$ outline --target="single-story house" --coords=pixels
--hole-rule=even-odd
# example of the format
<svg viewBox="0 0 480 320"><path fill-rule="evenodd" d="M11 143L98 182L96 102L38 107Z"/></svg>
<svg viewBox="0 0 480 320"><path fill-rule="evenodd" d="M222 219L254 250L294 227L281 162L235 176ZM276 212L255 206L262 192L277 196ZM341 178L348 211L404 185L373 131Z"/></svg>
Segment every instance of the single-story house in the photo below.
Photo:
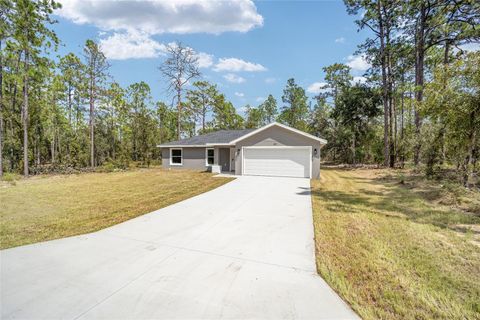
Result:
<svg viewBox="0 0 480 320"><path fill-rule="evenodd" d="M205 170L213 167L220 168L224 172L233 172L237 175L256 175L275 176L319 178L320 174L320 150L327 142L326 140L279 123L274 122L257 129L231 130L222 130L181 140L165 143L158 146L162 151L162 162L164 168L183 168Z"/></svg>

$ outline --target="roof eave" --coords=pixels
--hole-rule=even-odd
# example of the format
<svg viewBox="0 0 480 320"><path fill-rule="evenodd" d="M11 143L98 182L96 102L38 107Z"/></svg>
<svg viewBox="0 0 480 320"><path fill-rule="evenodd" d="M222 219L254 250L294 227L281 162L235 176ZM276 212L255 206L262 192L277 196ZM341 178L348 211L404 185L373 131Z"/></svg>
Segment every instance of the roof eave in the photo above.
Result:
<svg viewBox="0 0 480 320"><path fill-rule="evenodd" d="M162 148L170 148L175 147L173 148L186 147L209 147L220 146L233 147L236 145L229 143L205 143L207 144L195 145L187 145L189 144L183 145L158 145L155 147Z"/></svg>
<svg viewBox="0 0 480 320"><path fill-rule="evenodd" d="M158 145L155 147L162 148L176 148L193 147L206 147L206 145Z"/></svg>
<svg viewBox="0 0 480 320"><path fill-rule="evenodd" d="M234 144L228 143L206 143L206 146L234 146Z"/></svg>

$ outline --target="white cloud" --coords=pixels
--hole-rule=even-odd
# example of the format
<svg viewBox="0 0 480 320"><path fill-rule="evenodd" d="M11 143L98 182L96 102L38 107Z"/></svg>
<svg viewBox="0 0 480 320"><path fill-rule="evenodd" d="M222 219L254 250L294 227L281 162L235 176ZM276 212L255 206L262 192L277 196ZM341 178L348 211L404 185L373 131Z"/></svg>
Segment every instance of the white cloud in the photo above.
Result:
<svg viewBox="0 0 480 320"><path fill-rule="evenodd" d="M235 96L240 97L244 97L244 93L240 92L235 92L235 94L234 92Z"/></svg>
<svg viewBox="0 0 480 320"><path fill-rule="evenodd" d="M353 78L352 83L357 83L362 84L366 82L367 80L368 79L362 76L356 76L354 77Z"/></svg>
<svg viewBox="0 0 480 320"><path fill-rule="evenodd" d="M99 43L102 51L108 59L117 60L151 58L156 58L165 54L167 45L161 43L151 38L147 34L135 31L130 31L128 32L115 32L109 35L105 32L101 32ZM198 59L198 68L207 68L213 65L214 56L203 52L194 53ZM169 43L168 45L175 45L175 43Z"/></svg>
<svg viewBox="0 0 480 320"><path fill-rule="evenodd" d="M212 66L214 57L213 55L202 52L201 52L197 54L198 61L197 62L199 68L207 68Z"/></svg>
<svg viewBox="0 0 480 320"><path fill-rule="evenodd" d="M265 79L265 83L270 84L271 84L275 82L276 82L276 78L270 77Z"/></svg>
<svg viewBox="0 0 480 320"><path fill-rule="evenodd" d="M107 37L101 38L99 43L102 50L107 58L117 60L122 60L132 58L155 58L163 54L165 50L165 45L158 42L152 39L146 34L135 32L129 32L125 33L114 33Z"/></svg>
<svg viewBox="0 0 480 320"><path fill-rule="evenodd" d="M308 92L314 94L318 94L327 90L327 89L322 88L324 87L328 84L324 82L315 82L308 86L307 91Z"/></svg>
<svg viewBox="0 0 480 320"><path fill-rule="evenodd" d="M212 70L219 72L220 71L232 72L247 71L249 72L264 71L268 70L262 65L246 61L236 58L220 58L218 62Z"/></svg>
<svg viewBox="0 0 480 320"><path fill-rule="evenodd" d="M192 33L206 33L219 34L223 32L246 32L252 29L263 25L263 18L258 12L253 0L212 1L208 0L151 0L147 1L127 0L64 0L62 4L62 8L56 11L56 14L77 24L85 24L92 25L100 29L100 42L107 57L111 59L150 58L159 56L162 52L164 45L154 40L151 36L167 33L179 34ZM213 56L198 52L199 62L199 67L205 68L213 66Z"/></svg>
<svg viewBox="0 0 480 320"><path fill-rule="evenodd" d="M342 43L342 44L346 42L346 39L344 37L340 37L340 38L335 39L335 43Z"/></svg>
<svg viewBox="0 0 480 320"><path fill-rule="evenodd" d="M228 82L235 83L242 83L246 81L246 79L240 76L230 73L227 74L222 77L225 78Z"/></svg>
<svg viewBox="0 0 480 320"><path fill-rule="evenodd" d="M347 57L347 61L346 65L350 67L352 70L357 71L364 71L370 68L371 66L366 60L366 59L364 55L356 56L351 55Z"/></svg>
<svg viewBox="0 0 480 320"><path fill-rule="evenodd" d="M212 1L208 0L156 0L146 1L124 0L66 0L62 2L63 7L55 13L78 24L91 24L103 30L116 31L135 30L150 34L173 33L177 34L194 33L210 33L217 34L228 31L245 32L263 25L263 18L258 12L253 0Z"/></svg>
<svg viewBox="0 0 480 320"><path fill-rule="evenodd" d="M264 97L257 97L256 100L256 102L263 102L267 99Z"/></svg>

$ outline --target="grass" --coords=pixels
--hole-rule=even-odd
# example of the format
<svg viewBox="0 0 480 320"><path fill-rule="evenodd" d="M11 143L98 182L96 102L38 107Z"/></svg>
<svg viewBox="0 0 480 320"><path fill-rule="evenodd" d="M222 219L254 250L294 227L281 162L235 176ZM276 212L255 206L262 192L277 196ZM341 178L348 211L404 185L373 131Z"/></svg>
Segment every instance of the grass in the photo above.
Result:
<svg viewBox="0 0 480 320"><path fill-rule="evenodd" d="M39 176L16 181L15 185L8 181L0 181L0 249L8 248L48 240L87 233L99 230L183 200L215 188L231 180L224 178L215 178L209 173L179 170L169 171L158 168L154 169L142 169L124 172L104 173L87 173L74 175Z"/></svg>
<svg viewBox="0 0 480 320"><path fill-rule="evenodd" d="M410 178L408 174L387 170L342 170L327 168L322 170L322 180L312 182L317 268L319 273L352 307L363 319L480 319L480 242L479 233L480 217L478 212L464 209L475 209L480 199L480 192L450 190L431 182Z"/></svg>

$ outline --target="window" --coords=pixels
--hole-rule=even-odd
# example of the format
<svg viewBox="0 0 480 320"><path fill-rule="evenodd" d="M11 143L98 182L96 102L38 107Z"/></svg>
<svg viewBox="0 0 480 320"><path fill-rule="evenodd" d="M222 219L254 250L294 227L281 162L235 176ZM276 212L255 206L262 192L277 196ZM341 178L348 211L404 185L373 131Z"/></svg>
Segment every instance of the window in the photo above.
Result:
<svg viewBox="0 0 480 320"><path fill-rule="evenodd" d="M183 150L181 149L170 149L170 165L182 165L183 163Z"/></svg>
<svg viewBox="0 0 480 320"><path fill-rule="evenodd" d="M210 148L206 149L206 164L207 166L215 164L214 163L214 150L213 148Z"/></svg>

